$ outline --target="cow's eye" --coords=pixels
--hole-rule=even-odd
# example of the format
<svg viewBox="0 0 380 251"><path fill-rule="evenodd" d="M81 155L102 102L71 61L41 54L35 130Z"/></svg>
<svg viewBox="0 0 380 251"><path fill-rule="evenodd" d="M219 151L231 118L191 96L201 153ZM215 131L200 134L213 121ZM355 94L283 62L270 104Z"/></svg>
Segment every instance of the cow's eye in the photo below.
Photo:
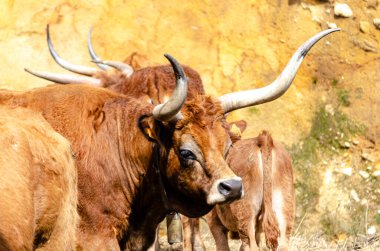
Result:
<svg viewBox="0 0 380 251"><path fill-rule="evenodd" d="M196 158L196 156L189 150L180 150L179 152L180 158L187 160L195 160Z"/></svg>

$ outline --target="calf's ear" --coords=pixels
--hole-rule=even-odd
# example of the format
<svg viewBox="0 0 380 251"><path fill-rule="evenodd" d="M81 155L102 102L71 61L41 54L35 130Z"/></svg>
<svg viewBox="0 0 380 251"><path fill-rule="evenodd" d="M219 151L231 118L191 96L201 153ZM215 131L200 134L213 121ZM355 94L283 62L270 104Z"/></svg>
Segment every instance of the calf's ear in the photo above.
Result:
<svg viewBox="0 0 380 251"><path fill-rule="evenodd" d="M245 130L247 126L247 122L244 120L237 120L239 121L235 121L230 123L231 129L232 130L236 130L236 132L234 132L241 135Z"/></svg>

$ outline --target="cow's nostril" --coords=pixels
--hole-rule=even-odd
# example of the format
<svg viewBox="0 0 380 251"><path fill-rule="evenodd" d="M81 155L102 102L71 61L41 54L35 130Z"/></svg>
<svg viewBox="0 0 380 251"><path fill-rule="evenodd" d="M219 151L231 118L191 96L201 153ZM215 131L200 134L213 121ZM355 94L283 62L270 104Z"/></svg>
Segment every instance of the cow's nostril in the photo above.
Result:
<svg viewBox="0 0 380 251"><path fill-rule="evenodd" d="M242 194L243 187L241 179L230 179L220 182L218 185L218 190L224 197L225 195L226 200L229 201L241 198Z"/></svg>
<svg viewBox="0 0 380 251"><path fill-rule="evenodd" d="M218 186L218 188L219 192L225 196L229 196L228 195L231 191L231 186L226 182L221 182Z"/></svg>

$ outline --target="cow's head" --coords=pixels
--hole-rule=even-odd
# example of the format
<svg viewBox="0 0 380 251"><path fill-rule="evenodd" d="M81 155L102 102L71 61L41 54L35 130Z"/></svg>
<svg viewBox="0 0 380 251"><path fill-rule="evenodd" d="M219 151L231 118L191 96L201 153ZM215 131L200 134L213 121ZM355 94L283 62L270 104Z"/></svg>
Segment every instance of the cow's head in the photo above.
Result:
<svg viewBox="0 0 380 251"><path fill-rule="evenodd" d="M219 101L208 96L200 95L185 102L187 94L187 80L183 69L177 61L170 56L166 55L173 67L178 82L171 98L163 104L155 106L151 116L146 116L140 119L140 127L148 139L158 143L162 149L159 154L168 156L166 165L160 165L160 171L170 206L175 210L193 217L205 214L209 210L216 204L232 201L241 198L243 194L242 180L232 172L225 160L226 155L231 143L224 127L225 123L224 112Z"/></svg>

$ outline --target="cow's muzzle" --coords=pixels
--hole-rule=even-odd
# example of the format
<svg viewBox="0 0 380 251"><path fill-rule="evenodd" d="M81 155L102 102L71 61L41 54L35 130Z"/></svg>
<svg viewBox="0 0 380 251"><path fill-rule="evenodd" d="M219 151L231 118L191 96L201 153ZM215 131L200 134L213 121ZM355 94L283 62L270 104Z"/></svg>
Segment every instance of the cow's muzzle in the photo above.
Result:
<svg viewBox="0 0 380 251"><path fill-rule="evenodd" d="M234 178L226 179L220 179L214 182L214 183L207 198L207 203L211 205L213 205L219 203L225 203L234 201L243 197L243 188L242 179L239 177L232 177Z"/></svg>
<svg viewBox="0 0 380 251"><path fill-rule="evenodd" d="M219 184L217 187L218 191L223 195L225 196L226 200L230 201L231 200L240 199L242 195L243 189L243 185L241 179L240 180L236 179L231 179L219 183Z"/></svg>

